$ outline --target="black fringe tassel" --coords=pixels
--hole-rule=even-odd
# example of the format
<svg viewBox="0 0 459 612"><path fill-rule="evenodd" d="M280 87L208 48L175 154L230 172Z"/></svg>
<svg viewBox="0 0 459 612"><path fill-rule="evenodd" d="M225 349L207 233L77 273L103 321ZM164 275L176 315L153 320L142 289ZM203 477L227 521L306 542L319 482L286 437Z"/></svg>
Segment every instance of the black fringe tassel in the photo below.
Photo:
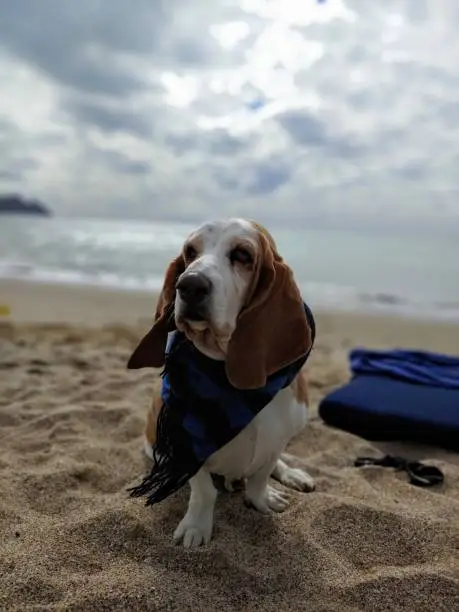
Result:
<svg viewBox="0 0 459 612"><path fill-rule="evenodd" d="M132 488L128 489L131 497L147 497L146 506L153 505L163 500L183 487L187 482L199 469L199 465L195 466L193 461L189 461L185 462L174 457L171 441L169 437L170 427L170 416L167 405L164 403L159 415L157 425L157 443L153 450L154 458L154 464L150 472L143 480L140 484Z"/></svg>
<svg viewBox="0 0 459 612"><path fill-rule="evenodd" d="M160 502L183 487L194 474L200 469L201 465L190 451L188 441L184 436L182 425L183 416L176 406L170 406L164 403L158 416L157 427L156 445L153 449L154 463L150 472L140 484L128 490L131 497L147 497L146 506L152 505ZM173 363L169 359L167 364L169 372ZM160 374L164 376L164 371Z"/></svg>

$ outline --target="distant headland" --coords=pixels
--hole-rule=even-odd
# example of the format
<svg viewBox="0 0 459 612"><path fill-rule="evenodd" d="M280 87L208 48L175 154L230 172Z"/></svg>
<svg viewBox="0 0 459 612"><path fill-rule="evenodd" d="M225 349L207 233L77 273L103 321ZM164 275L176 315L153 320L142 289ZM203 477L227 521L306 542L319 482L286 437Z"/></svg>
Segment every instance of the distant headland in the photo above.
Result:
<svg viewBox="0 0 459 612"><path fill-rule="evenodd" d="M13 214L44 216L48 217L52 216L52 212L43 204L37 200L28 200L19 195L11 194L0 195L0 214Z"/></svg>

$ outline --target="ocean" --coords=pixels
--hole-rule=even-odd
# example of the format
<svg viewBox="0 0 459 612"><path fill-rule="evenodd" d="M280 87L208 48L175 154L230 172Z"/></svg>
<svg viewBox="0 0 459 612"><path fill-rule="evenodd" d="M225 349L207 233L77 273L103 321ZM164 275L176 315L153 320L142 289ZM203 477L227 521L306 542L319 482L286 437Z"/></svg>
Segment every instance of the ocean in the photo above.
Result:
<svg viewBox="0 0 459 612"><path fill-rule="evenodd" d="M421 235L382 231L357 231L345 229L276 228L274 223L268 227L274 235L281 253L294 272L305 299L313 307L439 318L459 318L459 241L452 235ZM183 223L62 218L10 217L2 216L0 220L0 277L26 280L92 285L140 290L156 290L160 287L167 264L178 252L185 237L195 226Z"/></svg>

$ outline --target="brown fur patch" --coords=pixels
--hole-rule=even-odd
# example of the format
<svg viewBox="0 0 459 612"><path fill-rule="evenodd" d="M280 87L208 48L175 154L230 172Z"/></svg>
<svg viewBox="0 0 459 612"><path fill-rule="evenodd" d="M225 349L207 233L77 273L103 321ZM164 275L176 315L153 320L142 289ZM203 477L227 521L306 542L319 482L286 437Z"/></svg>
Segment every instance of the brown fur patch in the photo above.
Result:
<svg viewBox="0 0 459 612"><path fill-rule="evenodd" d="M157 379L159 380L155 380L153 395L152 404L148 412L145 431L145 435L148 442L152 445L154 445L156 441L157 423L158 417L162 406L161 391L161 380Z"/></svg>
<svg viewBox="0 0 459 612"><path fill-rule="evenodd" d="M304 365L303 367L295 378L290 385L292 391L295 399L299 403L303 403L307 405L309 404L308 387L308 382L306 368Z"/></svg>
<svg viewBox="0 0 459 612"><path fill-rule="evenodd" d="M268 376L287 365L291 364L311 348L311 332L305 314L303 301L292 271L283 261L276 248L274 240L267 230L258 224L252 222L258 234L259 248L244 307L239 314L236 327L229 342L226 357L226 373L232 385L240 389L253 389L264 386Z"/></svg>

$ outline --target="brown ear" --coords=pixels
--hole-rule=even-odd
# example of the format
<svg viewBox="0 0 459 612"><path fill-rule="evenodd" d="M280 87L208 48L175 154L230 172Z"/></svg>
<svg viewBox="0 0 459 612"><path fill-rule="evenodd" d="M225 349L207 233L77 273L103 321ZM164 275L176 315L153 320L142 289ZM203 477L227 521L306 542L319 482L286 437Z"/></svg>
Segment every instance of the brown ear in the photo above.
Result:
<svg viewBox="0 0 459 612"><path fill-rule="evenodd" d="M176 291L175 286L178 278L185 268L184 258L181 255L173 260L167 269L162 290L159 296L156 310L154 323L152 327L142 339L130 357L127 366L128 369L135 369L147 367L161 367L164 365L167 340L167 334L175 329L174 310L174 304Z"/></svg>
<svg viewBox="0 0 459 612"><path fill-rule="evenodd" d="M264 228L254 224L259 233L260 250L255 265L253 279L248 295L248 302L239 315L236 327L230 341L226 358L226 372L231 383L236 387L242 389L258 388L265 385L267 377L283 367L287 366L306 354L311 348L311 330L308 323L301 294L294 280L292 271L283 261L277 251L274 241Z"/></svg>

